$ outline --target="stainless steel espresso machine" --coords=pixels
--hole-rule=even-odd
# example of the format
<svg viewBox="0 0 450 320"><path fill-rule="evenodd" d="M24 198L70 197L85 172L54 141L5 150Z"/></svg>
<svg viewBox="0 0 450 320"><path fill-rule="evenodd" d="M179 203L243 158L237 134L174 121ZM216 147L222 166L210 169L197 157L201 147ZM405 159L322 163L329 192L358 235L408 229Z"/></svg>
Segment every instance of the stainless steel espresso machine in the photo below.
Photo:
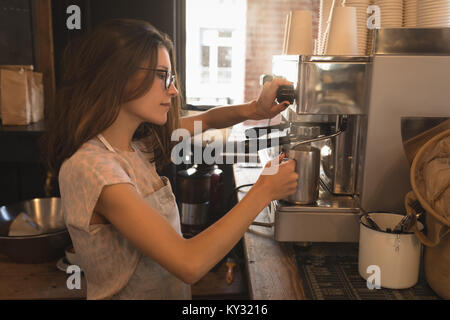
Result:
<svg viewBox="0 0 450 320"><path fill-rule="evenodd" d="M302 242L359 242L359 218L363 208L367 212L379 211L404 213L404 196L410 190L409 179L409 164L402 146L401 123L405 118L418 117L435 117L444 118L450 116L450 29L380 29L375 32L375 43L373 56L273 56L272 75L284 77L295 84L281 93L278 100L290 99L293 104L283 112L281 122L277 125L284 130L277 133L299 141L323 137L338 132L333 138L311 142L310 145L320 149L320 184L318 200L311 204L303 205L293 204L282 200L271 202L271 217L274 222L274 236L277 241ZM262 162L271 159L281 151L276 147L259 151Z"/></svg>

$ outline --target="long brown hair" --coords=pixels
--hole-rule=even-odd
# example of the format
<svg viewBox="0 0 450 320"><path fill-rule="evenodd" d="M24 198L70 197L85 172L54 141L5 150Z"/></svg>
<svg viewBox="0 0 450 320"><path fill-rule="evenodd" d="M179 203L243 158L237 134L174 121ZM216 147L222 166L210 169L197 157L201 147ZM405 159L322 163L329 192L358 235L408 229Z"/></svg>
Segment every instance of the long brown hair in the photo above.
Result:
<svg viewBox="0 0 450 320"><path fill-rule="evenodd" d="M105 23L78 39L71 42L65 49L62 62L64 71L61 83L57 91L55 102L47 114L47 130L40 142L43 158L53 176L57 177L62 163L71 156L86 142L109 127L118 116L121 104L141 97L150 89L154 79L154 72L150 71L140 85L129 93L126 89L127 84L143 63L150 63L150 68L156 68L159 47L163 46L168 50L173 70L176 70L174 49L171 41L167 35L159 31L148 22L128 19L114 19ZM140 125L132 139L145 141L146 151L154 151L153 160L159 168L170 161L170 151L173 145L170 139L172 131L179 127L180 97L176 96L172 101L166 125L160 126L145 122Z"/></svg>

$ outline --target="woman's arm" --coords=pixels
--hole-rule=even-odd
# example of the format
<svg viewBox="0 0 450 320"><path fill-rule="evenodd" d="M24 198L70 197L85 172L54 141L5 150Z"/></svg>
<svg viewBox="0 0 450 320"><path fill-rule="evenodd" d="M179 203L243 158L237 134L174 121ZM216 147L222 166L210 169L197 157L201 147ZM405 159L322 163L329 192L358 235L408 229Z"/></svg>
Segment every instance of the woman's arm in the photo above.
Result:
<svg viewBox="0 0 450 320"><path fill-rule="evenodd" d="M272 118L288 107L289 102L285 101L279 104L275 103L276 93L280 85L288 85L292 83L284 79L276 78L271 82L266 82L263 87L258 99L245 104L239 105L216 107L197 115L181 118L181 127L188 130L193 136L194 130L194 121L201 121L202 125L202 130L227 128L237 123L250 119L256 120Z"/></svg>
<svg viewBox="0 0 450 320"><path fill-rule="evenodd" d="M231 210L217 222L193 238L185 239L174 230L163 216L144 201L130 184L118 184L104 187L95 209L117 228L119 232L142 252L152 258L173 274L188 283L195 283L200 279L227 254L243 235L258 213L264 209L272 199L278 199L295 192L297 183L297 174L293 171L295 164L292 160L279 165L277 173L273 175L262 175L244 198Z"/></svg>

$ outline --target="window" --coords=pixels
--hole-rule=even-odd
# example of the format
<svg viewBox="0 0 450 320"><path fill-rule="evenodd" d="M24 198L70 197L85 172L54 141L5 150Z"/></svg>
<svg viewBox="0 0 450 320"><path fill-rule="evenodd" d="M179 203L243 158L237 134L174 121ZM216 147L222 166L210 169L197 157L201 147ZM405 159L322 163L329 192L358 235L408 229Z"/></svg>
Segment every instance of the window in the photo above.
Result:
<svg viewBox="0 0 450 320"><path fill-rule="evenodd" d="M232 60L232 47L218 47L218 67L221 68L231 68Z"/></svg>
<svg viewBox="0 0 450 320"><path fill-rule="evenodd" d="M232 36L232 32L230 31L219 30L219 37L224 38L231 38Z"/></svg>
<svg viewBox="0 0 450 320"><path fill-rule="evenodd" d="M282 53L286 17L289 11L300 10L311 10L313 14L313 33L317 35L320 0L274 0L270 1L252 0L186 0L186 100L188 104L199 105L220 105L232 103L237 104L257 98L260 91L260 75L272 73L272 57Z"/></svg>
<svg viewBox="0 0 450 320"><path fill-rule="evenodd" d="M210 47L208 46L202 46L202 59L201 63L202 67L209 67L210 51Z"/></svg>
<svg viewBox="0 0 450 320"><path fill-rule="evenodd" d="M245 54L245 22L246 0L187 0L186 5L186 99L188 104L201 105L220 105L232 103L242 103L244 98Z"/></svg>

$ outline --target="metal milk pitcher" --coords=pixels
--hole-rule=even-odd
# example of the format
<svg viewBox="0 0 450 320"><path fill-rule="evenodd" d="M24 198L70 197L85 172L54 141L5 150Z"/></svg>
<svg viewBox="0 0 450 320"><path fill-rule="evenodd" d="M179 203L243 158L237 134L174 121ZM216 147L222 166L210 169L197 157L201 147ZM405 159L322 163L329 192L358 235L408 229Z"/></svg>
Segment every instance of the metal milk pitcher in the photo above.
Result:
<svg viewBox="0 0 450 320"><path fill-rule="evenodd" d="M318 198L319 193L320 165L320 149L307 145L299 145L291 149L286 152L287 158L295 160L296 163L295 170L298 175L298 184L296 193L283 200L285 200L289 202L302 205L314 203Z"/></svg>

